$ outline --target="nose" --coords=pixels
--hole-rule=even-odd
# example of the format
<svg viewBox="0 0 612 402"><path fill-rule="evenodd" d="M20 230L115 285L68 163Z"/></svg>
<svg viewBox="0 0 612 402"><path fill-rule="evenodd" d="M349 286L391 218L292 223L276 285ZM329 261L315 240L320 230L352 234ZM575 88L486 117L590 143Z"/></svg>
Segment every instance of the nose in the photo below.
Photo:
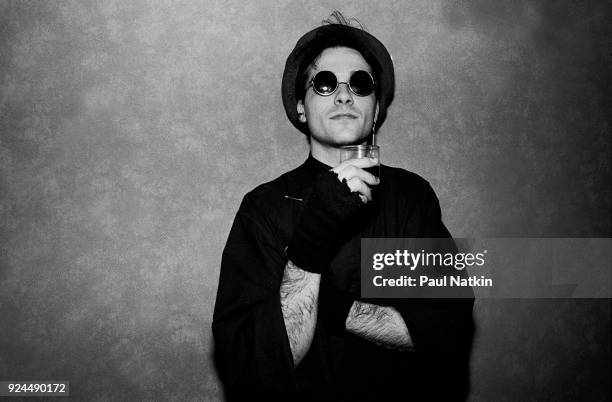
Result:
<svg viewBox="0 0 612 402"><path fill-rule="evenodd" d="M348 104L352 104L353 102L353 98L348 86L348 83L346 83L340 82L336 91L335 98L335 103L337 104L341 104L345 103Z"/></svg>

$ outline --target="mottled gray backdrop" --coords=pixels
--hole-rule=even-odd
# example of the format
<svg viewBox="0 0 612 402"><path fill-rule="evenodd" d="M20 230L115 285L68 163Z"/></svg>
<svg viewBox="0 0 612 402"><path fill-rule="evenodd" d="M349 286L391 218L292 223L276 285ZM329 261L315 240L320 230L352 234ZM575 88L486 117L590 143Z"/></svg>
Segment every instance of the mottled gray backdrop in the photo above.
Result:
<svg viewBox="0 0 612 402"><path fill-rule="evenodd" d="M611 187L610 94L612 9L609 2L583 1L251 1L0 1L0 380L69 379L73 395L80 399L219 400L223 395L211 358L211 320L222 249L241 197L250 189L301 163L306 158L307 142L286 120L279 95L284 60L301 34L318 25L335 7L358 20L389 47L397 69L397 96L380 136L383 162L415 171L430 181L440 198L446 224L455 236L610 237ZM511 400L603 400L610 397L610 301L477 301L477 329L472 358L472 401Z"/></svg>

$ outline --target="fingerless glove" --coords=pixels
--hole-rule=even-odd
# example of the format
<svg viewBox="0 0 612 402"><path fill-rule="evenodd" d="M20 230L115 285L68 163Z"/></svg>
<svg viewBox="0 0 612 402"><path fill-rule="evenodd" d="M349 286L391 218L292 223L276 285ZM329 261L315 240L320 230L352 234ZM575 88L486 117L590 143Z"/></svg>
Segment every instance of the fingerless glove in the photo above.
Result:
<svg viewBox="0 0 612 402"><path fill-rule="evenodd" d="M350 225L350 221L364 205L357 193L351 192L347 184L339 181L337 175L331 171L320 172L315 180L312 192L303 209L287 249L287 254L290 260L298 267L309 272L320 273L328 270L331 261L337 252L339 245L347 239L347 229Z"/></svg>

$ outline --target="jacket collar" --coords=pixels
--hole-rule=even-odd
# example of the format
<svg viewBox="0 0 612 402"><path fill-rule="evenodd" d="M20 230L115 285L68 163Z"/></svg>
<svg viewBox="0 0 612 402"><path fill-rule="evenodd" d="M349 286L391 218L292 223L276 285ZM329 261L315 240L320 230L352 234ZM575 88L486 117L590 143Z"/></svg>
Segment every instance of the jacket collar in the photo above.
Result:
<svg viewBox="0 0 612 402"><path fill-rule="evenodd" d="M332 167L327 165L324 163L316 159L311 155L313 154L309 154L308 158L306 160L303 165L304 166L308 169L308 171L314 175L315 175L323 171L327 171L331 169L332 169Z"/></svg>

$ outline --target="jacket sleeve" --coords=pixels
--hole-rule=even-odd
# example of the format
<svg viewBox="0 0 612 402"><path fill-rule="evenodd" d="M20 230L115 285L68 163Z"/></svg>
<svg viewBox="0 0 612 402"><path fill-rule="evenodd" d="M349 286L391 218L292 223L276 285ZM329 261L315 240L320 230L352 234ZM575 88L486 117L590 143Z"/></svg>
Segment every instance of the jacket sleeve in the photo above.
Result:
<svg viewBox="0 0 612 402"><path fill-rule="evenodd" d="M246 397L290 394L295 387L293 377L293 363L281 309L279 291L286 260L275 236L264 216L264 211L256 209L247 194L241 205L233 224L222 256L221 269L212 325L215 348L215 359L220 377L224 383L227 399L240 399Z"/></svg>
<svg viewBox="0 0 612 402"><path fill-rule="evenodd" d="M431 386L446 400L464 400L469 390L469 360L474 330L472 312L474 301L472 288L467 288L463 298L427 299L394 299L391 303L400 313L406 324L414 344L416 355L422 363L423 371L430 374L423 377L432 381ZM422 238L451 238L450 233L442 222L439 201L432 188L428 184L417 212L421 216L417 219L419 227L418 236ZM443 241L444 247L454 248L446 251L457 252L454 242ZM465 271L459 271L458 274L465 275ZM417 224L416 221L411 220L411 224Z"/></svg>
<svg viewBox="0 0 612 402"><path fill-rule="evenodd" d="M472 288L466 289L462 298L450 299L406 299L396 304L409 329L417 350L421 349L427 352L444 353L453 353L463 351L470 348L472 333L472 311L474 300ZM419 238L451 238L450 233L442 222L439 201L432 188L427 184L421 203L418 209L422 218L419 221ZM454 242L446 240L439 243L442 249L436 251L456 253L457 249ZM466 271L456 271L456 274L466 276Z"/></svg>

